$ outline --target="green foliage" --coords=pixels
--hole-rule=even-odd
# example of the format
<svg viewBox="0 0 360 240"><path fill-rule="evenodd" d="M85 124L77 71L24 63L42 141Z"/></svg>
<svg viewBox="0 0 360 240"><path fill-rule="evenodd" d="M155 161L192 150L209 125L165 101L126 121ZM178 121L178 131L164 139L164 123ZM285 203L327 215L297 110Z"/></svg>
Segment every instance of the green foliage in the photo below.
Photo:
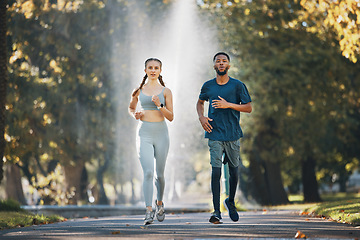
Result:
<svg viewBox="0 0 360 240"><path fill-rule="evenodd" d="M6 200L0 200L0 211L11 211L20 212L24 210L20 207L20 203L14 200L10 199Z"/></svg>
<svg viewBox="0 0 360 240"><path fill-rule="evenodd" d="M8 87L7 106L7 124L5 130L5 136L8 143L5 155L7 164L15 164L20 167L32 190L37 190L44 204L67 204L69 199L74 198L87 202L86 189L91 187L96 192L103 187L102 179L113 184L134 178L137 174L127 170L135 155L135 147L129 147L127 142L133 138L134 125L130 118L123 117L127 112L127 105L132 87L128 80L133 78L128 57L118 58L116 56L130 56L135 46L130 37L132 31L133 23L138 25L136 29L146 28L148 19L155 21L163 16L157 12L164 10L170 5L171 1L149 0L138 3L134 1L119 0L97 1L76 1L66 4L62 1L54 2L10 1L8 11L8 41L10 83ZM74 172L77 166L85 166L90 172L85 174L80 167ZM81 175L83 186L79 186L79 180L75 178ZM147 6L146 11L142 11L142 5ZM74 195L78 195L85 190L85 194L78 197ZM119 143L118 139L127 139Z"/></svg>
<svg viewBox="0 0 360 240"><path fill-rule="evenodd" d="M34 225L43 224L47 224L56 222L65 221L66 219L60 216L54 215L50 216L38 215L34 215L25 211L19 212L6 212L0 211L0 230L21 227L26 227Z"/></svg>
<svg viewBox="0 0 360 240"><path fill-rule="evenodd" d="M310 157L316 160L318 173L325 173L317 175L319 181L330 183L333 173L337 173L343 184L351 173L350 166L356 165L360 156L356 146L359 142L359 101L360 84L358 80L360 75L359 64L354 64L342 56L336 34L329 29L321 35L326 38L307 30L309 26L298 20L303 12L303 8L298 1L285 0L279 1L239 1L204 1L202 8L213 13L215 22L219 27L219 36L222 40L222 47L233 56L232 66L236 66L231 73L248 84L252 97L254 110L249 119L245 118L242 125L248 126L243 147L245 153L250 154L254 149L254 141L259 148L255 150L262 160L281 164L283 180L290 189L294 183L299 186L301 175L301 162Z"/></svg>
<svg viewBox="0 0 360 240"><path fill-rule="evenodd" d="M92 187L95 193L102 187L102 181L121 185L136 178L140 174L129 168L136 161L135 146L129 146L127 142L134 142L135 122L126 117L129 94L134 86L128 82L134 75L130 60L142 41L133 42L134 36L141 39L146 29L153 29L153 24L167 18L166 11L173 1L149 0L139 2L123 0L91 1L76 1L63 5L61 0L56 2L9 1L8 22L9 83L6 110L7 124L5 128L6 148L5 154L6 164L15 164L20 167L32 188L40 192L42 198L52 204L67 203L68 198L74 198L76 181L68 182L69 187L65 189L65 182L70 180L64 168L69 169L82 165L86 167L88 173L84 188ZM219 27L219 38L223 49L232 55L231 75L244 81L249 88L253 101L254 110L250 117L241 117L245 135L242 150L246 155L243 159L250 159L256 141L260 158L264 161L278 164L281 168L284 185L295 192L299 189L301 175L301 162L309 156L317 160L317 178L323 183L332 183L332 176L338 176L337 181L343 184L351 173L359 166L360 106L360 72L359 63L354 64L342 56L337 33L328 28L319 34L301 21L304 8L298 1L285 0L277 1L205 1L201 6ZM196 128L187 127L174 145L186 146L189 154L206 148L201 141L190 146L182 144L199 137ZM158 43L158 33L146 37L152 46ZM181 156L185 166L193 164L187 162L198 157ZM179 113L179 121L186 121L190 115ZM205 171L184 171L187 175L200 174ZM316 18L308 17L311 21L321 21ZM186 176L187 180L197 177ZM318 27L323 24L312 23Z"/></svg>

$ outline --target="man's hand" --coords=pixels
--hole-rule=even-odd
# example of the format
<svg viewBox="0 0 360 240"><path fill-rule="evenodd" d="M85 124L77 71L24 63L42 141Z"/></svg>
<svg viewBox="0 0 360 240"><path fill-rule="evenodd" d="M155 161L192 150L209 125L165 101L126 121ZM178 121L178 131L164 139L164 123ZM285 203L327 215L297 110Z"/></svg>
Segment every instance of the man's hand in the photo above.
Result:
<svg viewBox="0 0 360 240"><path fill-rule="evenodd" d="M230 106L228 102L223 98L219 96L217 96L221 99L219 100L213 100L212 103L212 107L217 108L223 108L221 109L229 108Z"/></svg>
<svg viewBox="0 0 360 240"><path fill-rule="evenodd" d="M213 121L213 120L207 117L203 116L202 115L199 119L203 128L205 131L210 133L211 132L212 132L213 127L211 125L209 122L209 121Z"/></svg>

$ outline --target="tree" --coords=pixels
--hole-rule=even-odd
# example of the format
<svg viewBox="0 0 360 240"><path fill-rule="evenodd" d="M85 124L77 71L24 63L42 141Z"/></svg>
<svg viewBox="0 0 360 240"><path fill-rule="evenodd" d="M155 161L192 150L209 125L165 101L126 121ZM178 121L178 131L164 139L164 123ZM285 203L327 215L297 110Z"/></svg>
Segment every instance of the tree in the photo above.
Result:
<svg viewBox="0 0 360 240"><path fill-rule="evenodd" d="M76 203L87 200L86 191L90 186L98 193L96 201L107 202L104 184L109 183L117 184L116 179L123 180L121 184L133 177L137 177L135 173L127 171L132 165L132 159L135 151L129 148L127 141L118 142L117 139L126 139L134 127L130 118L122 117L127 111L128 95L116 92L117 89L130 93L132 87L128 80L133 78L128 58L116 59L115 51L120 51L122 56L130 56L132 48L137 47L128 35L132 30L129 23L130 16L138 21L139 26L148 19L161 18L160 14L152 14L168 4L158 0L146 0L146 11L132 12L132 6L139 3L124 0L98 1L82 1L12 1L9 10L9 37L11 41L10 60L10 79L7 111L9 123L6 127L9 142L6 152L8 163L20 168L32 187L40 191L47 204L56 204Z"/></svg>
<svg viewBox="0 0 360 240"><path fill-rule="evenodd" d="M332 30L324 31L321 36L308 30L308 25L298 20L303 12L302 6L296 1L236 1L227 3L218 2L203 5L218 16L218 22L222 27L220 32L224 48L232 54L238 61L234 65L239 64L240 68L236 69L239 78L247 81L253 96L254 111L250 121L246 121L244 125L249 125L251 138L246 140L245 150L249 154L250 164L250 169L253 173L253 178L259 187L257 196L261 197L258 201L262 203L271 203L271 193L275 188L268 188L266 183L275 179L268 179L266 163L277 163L277 167L282 167L281 172L283 176L289 173L295 177L294 182L302 175L305 202L320 201L318 190L319 168L328 159L333 148L321 143L332 134L328 130L341 128L346 129L347 139L357 139L356 135L347 131L351 129L357 129L358 125L355 121L358 111L354 88L358 89L355 66L342 57L337 42L336 36ZM352 109L353 116L343 113L345 109ZM341 155L345 156L348 151L341 150ZM333 104L335 98L338 104ZM340 137L337 132L335 138ZM301 172L294 173L302 168Z"/></svg>
<svg viewBox="0 0 360 240"><path fill-rule="evenodd" d="M56 170L53 167L49 173L44 169L53 162L61 164L66 177L68 197L73 198L75 203L81 199L81 178L86 162L90 162L101 154L103 150L97 147L98 135L104 133L97 131L96 126L104 124L101 119L96 117L103 100L108 102L112 95L106 95L103 86L112 87L105 84L107 69L102 67L107 65L108 55L103 55L105 60L96 56L102 52L102 47L107 46L106 42L109 31L101 21L106 19L106 13L102 11L103 3L87 3L82 5L82 1L74 1L70 4L63 5L63 1L49 6L48 2L34 4L30 0L22 3L10 5L11 20L11 34L13 47L10 60L12 71L13 83L10 88L9 118L14 120L7 130L11 140L8 151L9 161L19 166L27 177L32 185L39 189L38 174L45 176ZM99 13L95 19L92 13L98 10ZM103 104L108 109L111 105ZM106 134L110 140L112 135ZM50 184L42 187L50 188ZM111 129L111 124L105 127ZM89 44L90 40L95 45ZM29 87L33 91L27 91Z"/></svg>
<svg viewBox="0 0 360 240"><path fill-rule="evenodd" d="M0 4L0 73L1 71L0 80L0 183L3 178L3 160L5 148L5 138L4 140L5 132L5 113L6 93L8 80L7 67L8 58L7 57L7 40L6 42L7 30L7 1L3 0Z"/></svg>
<svg viewBox="0 0 360 240"><path fill-rule="evenodd" d="M360 13L359 2L356 0L339 0L335 1L327 0L322 0L318 1L312 0L301 0L300 2L301 6L305 9L296 21L300 21L308 25L307 31L315 33L322 37L323 37L325 32L330 28L334 30L343 56L356 63L360 54Z"/></svg>

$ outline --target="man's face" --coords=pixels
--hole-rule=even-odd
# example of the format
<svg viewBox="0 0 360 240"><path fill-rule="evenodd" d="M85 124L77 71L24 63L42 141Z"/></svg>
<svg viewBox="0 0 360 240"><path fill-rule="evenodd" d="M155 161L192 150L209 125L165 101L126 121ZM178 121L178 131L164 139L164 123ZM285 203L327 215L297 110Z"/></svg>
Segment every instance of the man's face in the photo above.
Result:
<svg viewBox="0 0 360 240"><path fill-rule="evenodd" d="M216 70L217 74L221 76L225 75L230 67L230 64L227 57L224 55L217 55L214 62L214 69Z"/></svg>

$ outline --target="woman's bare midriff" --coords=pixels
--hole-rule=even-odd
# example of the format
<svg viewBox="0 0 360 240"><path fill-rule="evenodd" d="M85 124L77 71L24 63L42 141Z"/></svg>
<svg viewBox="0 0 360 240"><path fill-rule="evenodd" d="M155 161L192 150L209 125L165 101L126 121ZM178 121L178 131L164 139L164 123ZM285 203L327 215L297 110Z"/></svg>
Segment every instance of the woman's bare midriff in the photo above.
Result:
<svg viewBox="0 0 360 240"><path fill-rule="evenodd" d="M164 121L164 117L160 110L143 110L144 114L141 118L140 120L142 121L153 122L159 122Z"/></svg>

